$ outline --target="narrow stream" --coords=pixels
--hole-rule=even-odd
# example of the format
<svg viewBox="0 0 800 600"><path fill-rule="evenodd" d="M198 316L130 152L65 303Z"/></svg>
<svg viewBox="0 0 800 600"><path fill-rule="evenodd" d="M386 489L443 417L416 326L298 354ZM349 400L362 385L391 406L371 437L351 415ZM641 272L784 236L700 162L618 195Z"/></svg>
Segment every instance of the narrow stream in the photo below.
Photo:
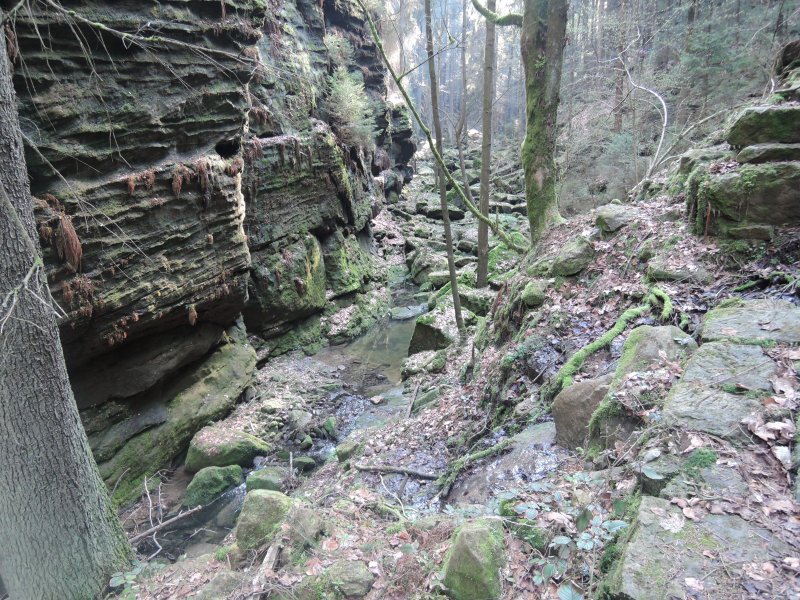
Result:
<svg viewBox="0 0 800 600"><path fill-rule="evenodd" d="M337 445L354 432L381 425L404 415L411 400L404 395L401 372L415 325L415 317L426 310L427 306L415 299L416 287L406 283L392 290L392 317L380 320L364 335L345 344L326 347L312 358L337 372L344 389L331 392L328 399L337 423L337 441L317 437L309 453L320 465L331 457ZM143 554L158 552L159 557L173 561L184 554L190 558L214 551L234 527L246 492L245 483L225 493L210 506L158 533L158 547L150 540L141 543L137 549ZM184 489L191 477L181 469L172 477L186 481L177 481L175 487Z"/></svg>

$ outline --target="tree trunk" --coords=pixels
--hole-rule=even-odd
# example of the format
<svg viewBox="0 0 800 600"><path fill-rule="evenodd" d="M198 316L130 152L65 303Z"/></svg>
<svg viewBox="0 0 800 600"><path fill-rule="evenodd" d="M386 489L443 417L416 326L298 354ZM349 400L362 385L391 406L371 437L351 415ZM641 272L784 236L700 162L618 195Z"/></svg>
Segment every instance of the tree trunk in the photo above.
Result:
<svg viewBox="0 0 800 600"><path fill-rule="evenodd" d="M462 317L456 269L454 259L453 245L446 191L446 183L444 174L440 172L439 177L440 203L442 212L448 263L456 324L460 333L464 331L464 325ZM438 88L434 55L433 38L431 20L431 0L425 0L425 14L426 48L431 89L431 105L437 151L442 154L442 131L438 100Z"/></svg>
<svg viewBox="0 0 800 600"><path fill-rule="evenodd" d="M484 58L484 74L482 116L482 141L479 208L481 213L488 216L489 210L490 179L491 175L492 117L492 109L495 92L494 74L496 55L495 49L496 37L496 26L492 20L486 19L486 34ZM482 222L478 222L478 244L477 287L482 288L488 285L488 226ZM488 0L487 8L494 13L496 6L495 0Z"/></svg>
<svg viewBox="0 0 800 600"><path fill-rule="evenodd" d="M535 245L547 226L561 220L557 205L555 156L557 135L557 114L567 19L567 0L525 0L521 45L527 92L527 122L526 135L522 151L522 162L525 173L527 208L532 241Z"/></svg>
<svg viewBox="0 0 800 600"><path fill-rule="evenodd" d="M130 549L91 454L70 387L51 300L41 260L14 93L5 44L0 44L0 229L0 458L0 572L10 597L15 600L88 599L101 595L113 572L124 568L130 557Z"/></svg>

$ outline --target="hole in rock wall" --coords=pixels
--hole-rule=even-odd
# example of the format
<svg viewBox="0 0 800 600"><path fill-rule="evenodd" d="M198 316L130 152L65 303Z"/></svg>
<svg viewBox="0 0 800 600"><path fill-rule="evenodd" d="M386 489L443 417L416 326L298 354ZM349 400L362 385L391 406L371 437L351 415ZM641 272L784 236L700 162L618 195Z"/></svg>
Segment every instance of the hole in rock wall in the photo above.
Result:
<svg viewBox="0 0 800 600"><path fill-rule="evenodd" d="M233 157L239 153L241 145L241 140L237 138L238 139L227 140L223 140L217 143L214 150L223 158L227 159Z"/></svg>

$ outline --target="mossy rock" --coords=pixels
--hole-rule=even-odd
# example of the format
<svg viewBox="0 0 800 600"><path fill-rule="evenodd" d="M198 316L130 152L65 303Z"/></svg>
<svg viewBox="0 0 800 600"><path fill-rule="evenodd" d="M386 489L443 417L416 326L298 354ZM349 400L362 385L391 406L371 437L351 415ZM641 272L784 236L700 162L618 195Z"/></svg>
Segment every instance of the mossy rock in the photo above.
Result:
<svg viewBox="0 0 800 600"><path fill-rule="evenodd" d="M338 230L323 241L322 247L327 285L333 296L337 297L360 290L366 281L372 277L374 266L368 250L364 248L358 236L352 235L346 237Z"/></svg>
<svg viewBox="0 0 800 600"><path fill-rule="evenodd" d="M455 533L451 549L445 559L443 571L443 582L447 589L447 594L456 600L491 600L500 598L502 591L500 572L506 561L502 523L496 519L483 518L463 524Z"/></svg>
<svg viewBox="0 0 800 600"><path fill-rule="evenodd" d="M269 453L272 448L268 443L250 434L231 429L223 425L213 425L203 429L196 434L190 443L186 461L186 469L191 472L196 472L205 467L212 466L226 466L231 465L250 466L256 456L263 456Z"/></svg>
<svg viewBox="0 0 800 600"><path fill-rule="evenodd" d="M167 400L167 421L130 439L109 461L99 464L101 474L109 488L117 486L114 498L122 506L142 494L141 484L142 476L169 466L186 447L193 435L211 420L220 419L230 412L244 389L250 384L256 365L256 355L254 349L248 344L233 343L222 346L188 373L160 392Z"/></svg>
<svg viewBox="0 0 800 600"><path fill-rule="evenodd" d="M582 236L576 236L567 242L561 249L556 256L552 264L551 271L553 275L566 277L578 274L590 264L594 258L594 249L590 241Z"/></svg>
<svg viewBox="0 0 800 600"><path fill-rule="evenodd" d="M537 279L528 282L522 291L521 298L525 305L529 308L535 308L543 305L545 298L548 285L545 280Z"/></svg>
<svg viewBox="0 0 800 600"><path fill-rule="evenodd" d="M246 480L247 491L259 490L281 491L285 479L288 474L286 468L269 466L257 470L250 473Z"/></svg>
<svg viewBox="0 0 800 600"><path fill-rule="evenodd" d="M345 441L336 446L336 454L338 462L344 463L351 459L360 448L360 444L358 442L351 440L345 440Z"/></svg>
<svg viewBox="0 0 800 600"><path fill-rule="evenodd" d="M755 144L774 143L795 144L800 142L800 106L794 105L769 105L746 108L731 127L726 136L726 140L732 146L747 146Z"/></svg>
<svg viewBox="0 0 800 600"><path fill-rule="evenodd" d="M254 490L247 493L236 526L236 537L238 546L243 550L251 550L256 549L268 543L277 531L293 503L292 499L277 491L263 490Z"/></svg>
<svg viewBox="0 0 800 600"><path fill-rule="evenodd" d="M745 147L737 155L736 160L741 163L757 163L779 161L796 161L800 160L800 142L793 144L759 144Z"/></svg>
<svg viewBox="0 0 800 600"><path fill-rule="evenodd" d="M638 215L638 211L630 206L609 204L596 209L596 226L605 234L609 234L614 233L634 220Z"/></svg>
<svg viewBox="0 0 800 600"><path fill-rule="evenodd" d="M800 309L786 300L766 300L736 301L722 305L708 312L705 317L701 334L704 341L724 340L738 343L763 345L771 343L800 343Z"/></svg>
<svg viewBox="0 0 800 600"><path fill-rule="evenodd" d="M186 506L191 507L208 504L213 501L229 488L239 485L242 478L242 468L236 464L225 467L210 466L204 468L197 472L187 487L184 502Z"/></svg>
<svg viewBox="0 0 800 600"><path fill-rule="evenodd" d="M476 289L459 285L459 296L462 306L473 313L484 318L489 313L497 295L495 291L488 288Z"/></svg>

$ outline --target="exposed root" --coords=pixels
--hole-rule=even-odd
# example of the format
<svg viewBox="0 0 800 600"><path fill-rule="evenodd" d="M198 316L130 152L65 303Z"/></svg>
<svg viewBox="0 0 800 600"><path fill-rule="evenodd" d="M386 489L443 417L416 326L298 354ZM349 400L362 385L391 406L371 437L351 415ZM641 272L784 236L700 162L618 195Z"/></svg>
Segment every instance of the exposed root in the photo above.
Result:
<svg viewBox="0 0 800 600"><path fill-rule="evenodd" d="M445 474L438 478L436 482L443 490L442 497L445 497L458 476L463 471L473 462L480 459L498 454L502 452L511 445L511 439L506 439L492 447L476 452L460 458L452 463Z"/></svg>

